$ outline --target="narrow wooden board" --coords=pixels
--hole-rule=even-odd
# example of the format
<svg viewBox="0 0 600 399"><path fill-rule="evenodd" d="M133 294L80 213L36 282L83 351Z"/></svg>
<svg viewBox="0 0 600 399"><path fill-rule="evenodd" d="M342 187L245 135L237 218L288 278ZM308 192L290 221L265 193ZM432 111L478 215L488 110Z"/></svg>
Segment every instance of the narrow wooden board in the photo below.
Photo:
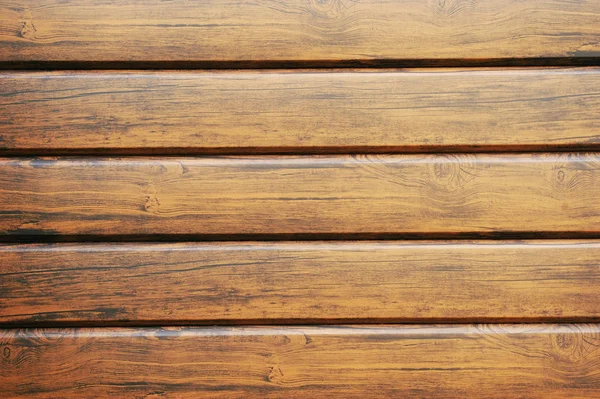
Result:
<svg viewBox="0 0 600 399"><path fill-rule="evenodd" d="M600 68L567 69L440 69L334 72L146 72L100 73L96 72L4 73L0 77L0 154L74 153L167 154L235 153L239 154L344 152L353 153L401 151L498 151L600 148Z"/></svg>
<svg viewBox="0 0 600 399"><path fill-rule="evenodd" d="M541 233L597 235L600 230L600 153L550 153L501 155L394 155L163 158L17 158L0 160L0 233L2 238L76 236L134 238L170 235L178 239L186 238L262 237L296 238L341 237L395 237L399 234L435 236L466 234L532 233L539 238Z"/></svg>
<svg viewBox="0 0 600 399"><path fill-rule="evenodd" d="M17 2L3 1L0 6L0 61L258 61L319 61L402 59L482 59L536 57L600 57L600 3L596 0L445 0L439 1L408 0L398 1L376 0L351 1L341 0L320 1L312 0L253 0L175 1L132 0L124 4L111 1L83 0L24 0Z"/></svg>
<svg viewBox="0 0 600 399"><path fill-rule="evenodd" d="M61 323L75 324L138 323L158 325L183 323L206 324L257 324L357 322L512 321L600 320L600 241L551 241L505 242L320 242L256 243L92 244L0 245L0 323L23 325Z"/></svg>
<svg viewBox="0 0 600 399"><path fill-rule="evenodd" d="M280 328L276 327L137 328L0 330L2 392L12 398L141 397L282 398L441 398L458 397L481 398L594 398L600 394L600 326L596 324L526 325L436 325L371 327L357 326Z"/></svg>

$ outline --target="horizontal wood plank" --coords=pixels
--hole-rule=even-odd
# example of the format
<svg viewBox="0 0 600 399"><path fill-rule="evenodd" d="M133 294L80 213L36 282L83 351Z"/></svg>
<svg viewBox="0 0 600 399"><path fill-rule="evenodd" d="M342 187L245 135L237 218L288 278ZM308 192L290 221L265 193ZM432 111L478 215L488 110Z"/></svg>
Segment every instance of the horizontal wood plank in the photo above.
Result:
<svg viewBox="0 0 600 399"><path fill-rule="evenodd" d="M353 236L386 238L400 234L429 235L523 233L573 233L595 235L600 232L600 153L541 153L537 154L409 155L303 156L164 158L10 158L0 160L0 233L3 239L27 237L87 236L91 237L128 236L134 239L172 235L176 238L211 238L258 236L263 238Z"/></svg>
<svg viewBox="0 0 600 399"><path fill-rule="evenodd" d="M600 241L551 241L505 242L478 241L472 242L326 242L256 243L94 244L0 245L3 266L0 275L0 323L25 324L86 323L205 324L258 324L355 322L460 321L499 321L600 320Z"/></svg>
<svg viewBox="0 0 600 399"><path fill-rule="evenodd" d="M23 73L5 73L0 76L0 152L7 154L73 153L168 154L235 153L239 154L344 152L491 151L583 148L588 150L600 147L600 68L567 69L465 69L431 69L341 72L219 72L99 73L95 72Z"/></svg>
<svg viewBox="0 0 600 399"><path fill-rule="evenodd" d="M126 397L158 397L162 396L228 398L331 398L441 398L458 397L481 398L593 398L600 393L600 326L596 324L555 325L439 325L368 327L261 327L168 328L38 329L0 330L0 372L4 394L12 398Z"/></svg>
<svg viewBox="0 0 600 399"><path fill-rule="evenodd" d="M406 59L482 59L536 57L600 57L599 2L595 0L489 0L403 1L369 0L358 1L270 0L232 1L228 0L198 1L176 0L167 2L150 0L132 0L124 4L111 1L83 0L23 0L18 3L3 1L0 5L0 61L262 61L311 61Z"/></svg>

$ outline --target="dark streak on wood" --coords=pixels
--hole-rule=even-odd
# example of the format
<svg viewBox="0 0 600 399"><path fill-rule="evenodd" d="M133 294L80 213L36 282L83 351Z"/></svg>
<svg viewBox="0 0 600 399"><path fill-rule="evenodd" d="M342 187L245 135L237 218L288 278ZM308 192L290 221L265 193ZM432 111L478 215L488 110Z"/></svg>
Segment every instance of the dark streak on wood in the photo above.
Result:
<svg viewBox="0 0 600 399"><path fill-rule="evenodd" d="M299 61L289 60L283 61L271 60L213 61L64 61L33 61L29 60L17 61L0 61L0 71L54 71L75 70L98 71L137 70L268 70L293 69L325 69L342 68L346 69L365 68L379 69L394 68L446 68L467 67L471 68L488 67L508 68L515 67L589 67L600 66L600 56L590 54L586 56L576 57L497 58L475 59L401 59L351 60L313 60Z"/></svg>

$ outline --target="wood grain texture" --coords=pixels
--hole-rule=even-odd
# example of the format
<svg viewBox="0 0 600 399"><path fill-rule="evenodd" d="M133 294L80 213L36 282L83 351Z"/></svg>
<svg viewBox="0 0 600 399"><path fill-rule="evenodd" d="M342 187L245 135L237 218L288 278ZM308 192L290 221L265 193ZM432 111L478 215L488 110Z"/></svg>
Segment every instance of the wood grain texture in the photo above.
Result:
<svg viewBox="0 0 600 399"><path fill-rule="evenodd" d="M464 69L426 69L361 72L237 72L19 73L0 74L0 153L117 153L126 154L161 153L272 153L428 151L477 151L533 150L600 147L600 68L566 69Z"/></svg>
<svg viewBox="0 0 600 399"><path fill-rule="evenodd" d="M0 245L0 323L24 324L49 323L144 323L261 324L345 322L517 321L600 320L600 241L551 241L521 242L350 242L115 244Z"/></svg>
<svg viewBox="0 0 600 399"><path fill-rule="evenodd" d="M403 234L436 234L557 233L599 234L600 227L600 155L595 153L499 155L423 155L219 157L180 158L11 158L0 160L0 232L3 238L32 236L37 238L64 235L155 237L161 235L182 235L189 238L222 238L230 235L271 237L288 235L294 237L359 234L367 237Z"/></svg>
<svg viewBox="0 0 600 399"><path fill-rule="evenodd" d="M291 398L440 398L459 397L482 398L596 398L600 393L600 326L596 324L570 325L477 325L357 327L348 326L330 327L168 328L41 329L0 330L1 359L0 363L1 383L5 394L12 398L132 397Z"/></svg>
<svg viewBox="0 0 600 399"><path fill-rule="evenodd" d="M377 0L350 1L342 0L253 0L244 2L227 0L201 1L178 0L166 2L151 0L133 0L125 3L108 0L22 0L18 2L3 0L0 5L0 61L64 60L69 61L165 61L196 60L201 61L324 60L433 59L461 58L471 59L538 57L598 57L600 53L600 3L595 0L434 0L409 0L399 1Z"/></svg>

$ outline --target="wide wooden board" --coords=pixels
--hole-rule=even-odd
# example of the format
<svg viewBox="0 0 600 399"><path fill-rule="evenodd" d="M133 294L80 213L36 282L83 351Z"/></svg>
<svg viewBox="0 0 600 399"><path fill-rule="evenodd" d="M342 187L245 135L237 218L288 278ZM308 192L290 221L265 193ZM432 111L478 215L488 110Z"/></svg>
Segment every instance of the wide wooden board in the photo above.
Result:
<svg viewBox="0 0 600 399"><path fill-rule="evenodd" d="M11 398L140 397L283 398L447 398L452 397L487 398L595 398L600 394L600 326L596 324L566 325L439 325L367 327L363 326L311 327L258 327L51 329L0 330L0 382L4 395Z"/></svg>
<svg viewBox="0 0 600 399"><path fill-rule="evenodd" d="M107 72L3 73L0 80L0 153L11 154L63 153L178 154L223 153L233 154L342 152L346 153L442 151L498 151L600 148L600 68L566 69L427 69L372 71L295 72Z"/></svg>
<svg viewBox="0 0 600 399"><path fill-rule="evenodd" d="M596 153L527 154L303 156L164 158L10 158L0 160L0 234L3 240L13 237L56 238L61 235L73 236L133 238L169 236L173 238L279 238L358 237L439 236L477 234L528 233L540 238L544 233L557 234L597 235L600 231L600 156Z"/></svg>
<svg viewBox="0 0 600 399"><path fill-rule="evenodd" d="M0 4L0 61L317 61L409 59L484 59L538 57L600 57L600 3L595 0L405 0L401 1L375 0L352 1L344 0L254 0L242 2L238 0L188 1L131 0L125 3L103 0L22 0L18 2L4 0Z"/></svg>
<svg viewBox="0 0 600 399"><path fill-rule="evenodd" d="M441 321L505 321L600 320L600 241L550 241L504 242L485 241L465 242L328 242L246 243L106 244L0 245L0 323L46 325L56 323L81 324L130 323L154 325L184 323L205 324L374 322Z"/></svg>

